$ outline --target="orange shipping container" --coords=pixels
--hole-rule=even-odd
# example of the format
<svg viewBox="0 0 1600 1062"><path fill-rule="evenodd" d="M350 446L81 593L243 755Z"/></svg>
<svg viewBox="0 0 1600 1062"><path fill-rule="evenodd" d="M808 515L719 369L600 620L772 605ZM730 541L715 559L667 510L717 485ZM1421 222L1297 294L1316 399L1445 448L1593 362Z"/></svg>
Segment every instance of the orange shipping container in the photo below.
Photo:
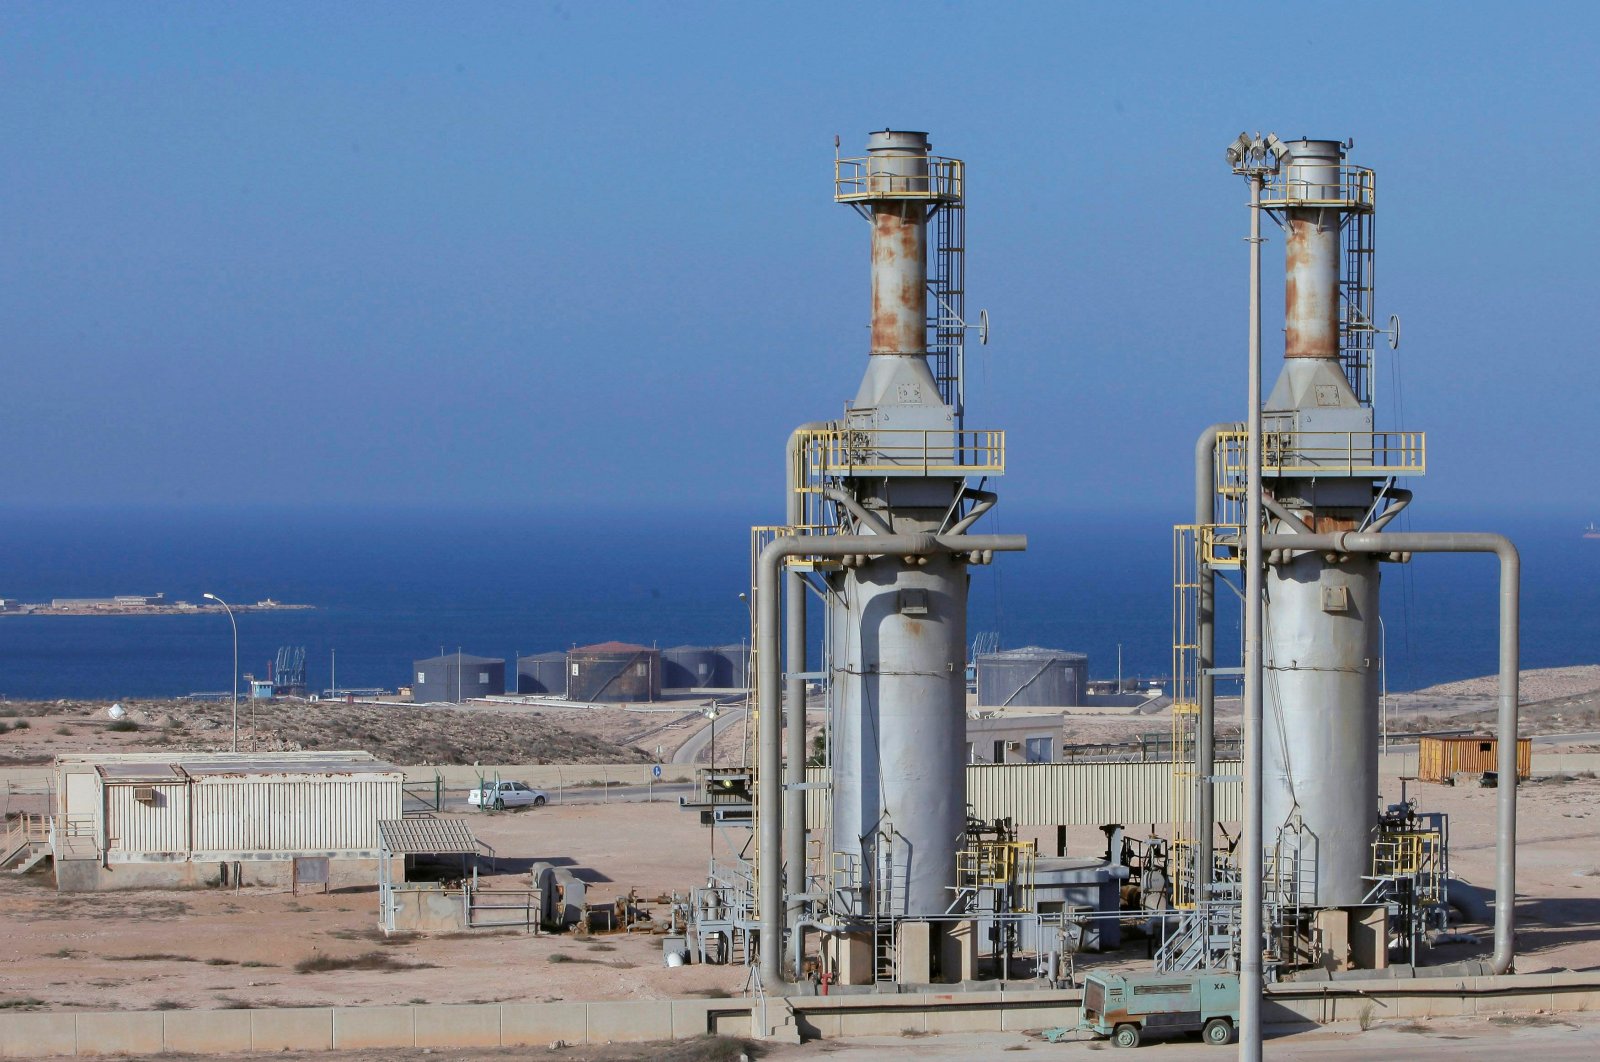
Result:
<svg viewBox="0 0 1600 1062"><path fill-rule="evenodd" d="M1459 773L1480 774L1497 770L1498 740L1491 736L1453 736L1449 737L1422 737L1420 741L1418 777L1424 781L1443 782ZM1526 779L1531 775L1531 739L1523 738L1517 741L1517 773L1519 778Z"/></svg>

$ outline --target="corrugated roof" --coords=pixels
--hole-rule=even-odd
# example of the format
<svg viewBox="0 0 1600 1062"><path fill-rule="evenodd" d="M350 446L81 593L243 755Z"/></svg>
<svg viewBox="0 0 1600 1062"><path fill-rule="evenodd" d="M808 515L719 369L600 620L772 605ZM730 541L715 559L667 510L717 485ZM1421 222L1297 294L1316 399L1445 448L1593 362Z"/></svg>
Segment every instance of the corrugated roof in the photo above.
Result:
<svg viewBox="0 0 1600 1062"><path fill-rule="evenodd" d="M394 854L476 854L479 850L479 844L466 821L458 818L428 818L414 817L394 820L380 820L378 824L382 847Z"/></svg>
<svg viewBox="0 0 1600 1062"><path fill-rule="evenodd" d="M1001 658L1032 659L1057 658L1071 661L1088 660L1085 653L1035 646L1018 648L1002 650L991 653L979 654L978 660Z"/></svg>
<svg viewBox="0 0 1600 1062"><path fill-rule="evenodd" d="M647 652L656 651L645 646L617 641L608 641L581 647L576 647L569 652L576 653L605 652Z"/></svg>
<svg viewBox="0 0 1600 1062"><path fill-rule="evenodd" d="M462 654L451 653L440 656L413 661L415 665L454 663L458 661L465 665L504 664L504 658L491 658L462 653Z"/></svg>
<svg viewBox="0 0 1600 1062"><path fill-rule="evenodd" d="M114 781L146 780L166 780L182 774L196 775L401 773L401 769L362 750L231 753L194 753L172 752L142 753L82 753L57 755L56 765L80 764L93 765L101 776Z"/></svg>
<svg viewBox="0 0 1600 1062"><path fill-rule="evenodd" d="M118 762L97 765L96 769L102 778L116 782L170 782L181 781L182 775L175 765L169 762L137 763Z"/></svg>
<svg viewBox="0 0 1600 1062"><path fill-rule="evenodd" d="M399 773L401 769L363 753L354 753L338 759L300 757L295 754L285 754L283 758L268 758L263 754L247 754L238 758L186 758L179 760L178 766L186 773L194 777L228 775L280 774L350 774Z"/></svg>

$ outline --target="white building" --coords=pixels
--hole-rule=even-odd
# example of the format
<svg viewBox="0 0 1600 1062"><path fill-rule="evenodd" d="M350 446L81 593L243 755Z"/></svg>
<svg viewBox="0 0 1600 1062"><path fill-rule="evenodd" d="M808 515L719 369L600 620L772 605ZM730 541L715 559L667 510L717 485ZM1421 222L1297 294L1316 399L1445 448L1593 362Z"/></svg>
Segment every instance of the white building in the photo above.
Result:
<svg viewBox="0 0 1600 1062"><path fill-rule="evenodd" d="M299 859L302 877L326 873L329 885L376 884L380 843L378 821L401 818L403 771L362 751L339 752L71 754L56 757L50 841L58 888L67 892L136 887L191 887L224 884L289 884Z"/></svg>

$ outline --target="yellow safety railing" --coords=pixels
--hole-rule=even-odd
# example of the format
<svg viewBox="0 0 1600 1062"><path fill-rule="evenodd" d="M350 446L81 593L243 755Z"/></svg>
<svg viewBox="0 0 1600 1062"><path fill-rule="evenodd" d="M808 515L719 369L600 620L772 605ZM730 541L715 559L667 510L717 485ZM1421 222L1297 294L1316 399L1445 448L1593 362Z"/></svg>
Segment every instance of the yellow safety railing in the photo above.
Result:
<svg viewBox="0 0 1600 1062"><path fill-rule="evenodd" d="M1261 205L1268 209L1301 208L1334 208L1355 212L1369 212L1375 208L1375 173L1372 169L1356 166L1339 166L1337 183L1317 183L1295 176L1296 169L1285 167L1267 177L1262 193Z"/></svg>
<svg viewBox="0 0 1600 1062"><path fill-rule="evenodd" d="M961 200L964 188L964 163L958 159L932 155L898 154L882 154L857 158L835 158L835 200L841 202L856 202L883 199L904 199L942 202ZM926 174L907 175L906 170L919 170L925 167ZM920 161L924 166L908 165L908 160Z"/></svg>
<svg viewBox="0 0 1600 1062"><path fill-rule="evenodd" d="M1438 830L1384 832L1373 843L1372 877L1377 879L1410 878L1414 883L1414 894L1420 902L1436 902L1441 898L1438 878L1440 873L1439 856L1442 850L1442 838Z"/></svg>
<svg viewBox="0 0 1600 1062"><path fill-rule="evenodd" d="M1332 476L1377 477L1426 474L1426 437L1424 432L1406 431L1269 431L1262 435L1262 472L1265 477L1315 477ZM1219 434L1216 452L1219 492L1243 493L1247 471L1247 432L1226 432Z"/></svg>
<svg viewBox="0 0 1600 1062"><path fill-rule="evenodd" d="M821 490L819 480L824 476L900 475L1002 475L1005 470L1005 432L995 430L825 429L807 433L803 456L809 490Z"/></svg>
<svg viewBox="0 0 1600 1062"><path fill-rule="evenodd" d="M1024 909L1033 886L1037 853L1034 841L981 841L957 852L957 888L970 889L1016 886L1012 909Z"/></svg>

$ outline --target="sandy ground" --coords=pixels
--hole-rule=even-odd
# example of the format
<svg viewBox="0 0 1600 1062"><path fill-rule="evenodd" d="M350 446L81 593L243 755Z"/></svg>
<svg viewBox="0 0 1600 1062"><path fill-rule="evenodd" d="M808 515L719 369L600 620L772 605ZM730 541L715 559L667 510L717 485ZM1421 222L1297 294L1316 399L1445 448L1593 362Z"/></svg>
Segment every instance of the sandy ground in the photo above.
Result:
<svg viewBox="0 0 1600 1062"><path fill-rule="evenodd" d="M286 891L147 891L61 896L42 873L22 878L0 873L0 907L6 914L6 942L0 950L0 1007L125 1009L410 1002L530 1001L738 994L746 982L744 967L662 967L660 941L650 933L579 940L570 935L490 934L385 942L375 933L377 892L367 889L294 897ZM475 830L503 859L490 879L508 888L525 886L527 865L537 859L575 866L591 884L591 901L606 901L634 890L647 899L690 889L703 881L713 835L672 803L564 803L514 814L468 816ZM1600 779L1579 777L1534 780L1520 789L1518 971L1600 970ZM1493 882L1495 790L1411 784L1412 797L1451 816L1453 871L1461 880L1487 889ZM1600 667L1536 676L1553 705L1592 695ZM1488 926L1463 926L1472 942L1439 947L1423 960L1432 964L1486 956L1490 948ZM319 954L347 960L374 953L373 968L297 974L295 964ZM0 741L60 740L44 714ZM1096 828L1077 828L1070 832L1069 851L1100 854L1105 841ZM1079 972L1103 962L1143 963L1145 944L1134 939L1119 955L1084 957ZM1160 719L1093 719L1094 726L1160 731ZM1385 771L1384 798L1398 800L1401 785L1392 771ZM1038 833L1041 851L1055 850L1052 830ZM718 832L716 845L728 846L730 833ZM1437 696L1476 696L1471 688ZM140 736L105 734L107 741ZM665 904L645 903L664 915Z"/></svg>
<svg viewBox="0 0 1600 1062"><path fill-rule="evenodd" d="M0 903L7 915L6 945L0 952L0 1006L33 1000L52 1008L136 1009L408 1002L546 1001L738 994L747 973L743 967L692 966L670 971L663 966L660 939L650 934L575 936L510 932L385 941L376 930L377 890L341 890L325 895L261 889L120 892L58 896L45 874L22 878L0 873ZM667 802L559 805L512 814L468 816L476 834L495 848L502 873L489 880L511 888L527 886L526 866L536 859L574 866L591 885L590 902L628 894L651 898L697 885L705 874L709 837L694 815ZM379 951L387 968L296 974L294 964L316 955L350 958ZM666 904L644 904L665 917Z"/></svg>
<svg viewBox="0 0 1600 1062"><path fill-rule="evenodd" d="M409 1002L538 1001L738 994L745 983L745 968L706 966L665 969L658 937L491 934L386 942L375 932L377 893L369 889L297 896L269 889L117 892L92 895L57 895L45 875L2 875L0 895L9 930L0 959L0 1005L75 1008L215 1007ZM642 898L687 891L703 879L712 837L690 813L662 802L567 804L503 815L470 815L467 820L503 861L492 880L510 888L526 884L525 868L535 859L575 866L591 884L591 900L608 900L636 889ZM1518 969L1522 972L1600 969L1600 779L1527 782L1520 792ZM1461 880L1486 887L1492 883L1495 790L1410 784L1423 807L1451 813L1453 867ZM1475 942L1439 947L1424 957L1429 964L1485 957L1490 949L1488 926L1464 926ZM385 968L297 974L294 964L318 954L348 959L375 952ZM1134 939L1117 955L1084 957L1078 967L1144 962L1145 945ZM1104 851L1097 829L1073 829L1068 850L1086 855ZM1383 785L1386 799L1399 798L1399 780L1390 774ZM1053 851L1051 830L1040 846ZM645 902L663 916L665 905Z"/></svg>

